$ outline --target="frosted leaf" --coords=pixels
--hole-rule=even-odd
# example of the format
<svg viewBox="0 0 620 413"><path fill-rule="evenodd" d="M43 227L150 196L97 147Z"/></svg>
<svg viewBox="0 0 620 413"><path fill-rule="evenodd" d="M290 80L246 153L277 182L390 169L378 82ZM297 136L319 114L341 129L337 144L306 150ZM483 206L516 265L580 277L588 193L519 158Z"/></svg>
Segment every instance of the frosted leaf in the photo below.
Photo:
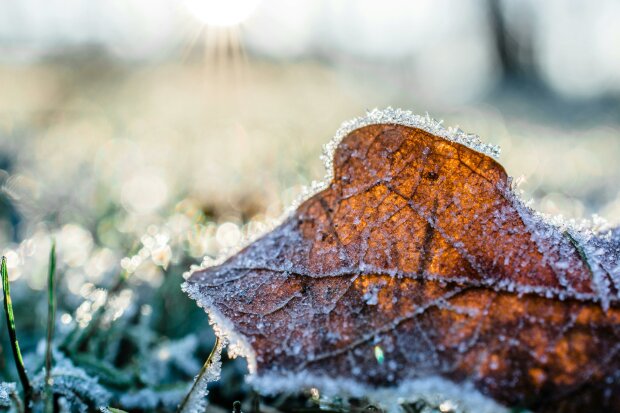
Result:
<svg viewBox="0 0 620 413"><path fill-rule="evenodd" d="M327 151L331 176L278 227L221 264L192 272L183 287L208 313L218 332L236 344L239 354L247 356L254 383L265 391L276 391L276 386L311 387L349 394L387 394L382 391L417 386L422 397L437 377L460 388L472 388L504 405L524 405L542 410L571 405L570 411L620 409L620 326L618 230L567 222L538 214L517 196L504 169L489 156L498 152L461 131L448 131L437 122L401 110L371 111L368 116L344 125ZM473 391L452 394L460 406L472 403Z"/></svg>

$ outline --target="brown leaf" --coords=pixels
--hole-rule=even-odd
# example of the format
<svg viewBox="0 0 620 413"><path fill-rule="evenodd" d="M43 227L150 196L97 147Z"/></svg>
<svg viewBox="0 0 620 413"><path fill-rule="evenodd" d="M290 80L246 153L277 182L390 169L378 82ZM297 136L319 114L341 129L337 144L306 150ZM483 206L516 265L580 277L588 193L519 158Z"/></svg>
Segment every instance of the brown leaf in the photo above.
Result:
<svg viewBox="0 0 620 413"><path fill-rule="evenodd" d="M325 189L308 199L281 225L221 265L193 272L185 288L227 332L248 346L257 376L273 380L295 376L305 384L323 388L329 383L359 383L369 388L397 386L437 376L455 383L467 383L504 405L526 407L534 410L572 412L593 411L620 412L620 329L618 231L604 235L575 229L567 224L551 223L523 205L512 190L504 168L487 155L417 127L392 124L372 124L353 130L339 143L333 158L333 179Z"/></svg>

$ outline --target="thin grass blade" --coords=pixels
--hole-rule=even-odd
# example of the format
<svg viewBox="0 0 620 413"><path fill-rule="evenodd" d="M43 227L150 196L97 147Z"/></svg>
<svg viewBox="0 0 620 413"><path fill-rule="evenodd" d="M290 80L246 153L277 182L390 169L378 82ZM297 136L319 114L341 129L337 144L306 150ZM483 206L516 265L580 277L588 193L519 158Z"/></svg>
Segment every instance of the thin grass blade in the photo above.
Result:
<svg viewBox="0 0 620 413"><path fill-rule="evenodd" d="M221 353L220 342L220 338L216 336L216 340L213 348L209 356L205 362L199 373L195 379L193 384L189 391L186 395L183 400L178 407L177 413L183 413L188 406L192 397L193 393L197 391L199 385L201 384L203 376L208 372L216 358L216 354L219 350Z"/></svg>
<svg viewBox="0 0 620 413"><path fill-rule="evenodd" d="M30 402L32 398L32 387L29 380L24 363L17 338L13 310L10 292L10 286L7 266L6 257L2 257L0 268L0 272L3 286L4 306L7 322L7 326L16 367L24 392L24 412L27 413L31 412Z"/></svg>
<svg viewBox="0 0 620 413"><path fill-rule="evenodd" d="M56 246L55 241L52 241L49 257L48 274L48 315L46 341L45 370L45 413L54 413L54 406L52 386L52 379L51 374L53 361L52 346L55 324L56 302L55 284L56 261Z"/></svg>

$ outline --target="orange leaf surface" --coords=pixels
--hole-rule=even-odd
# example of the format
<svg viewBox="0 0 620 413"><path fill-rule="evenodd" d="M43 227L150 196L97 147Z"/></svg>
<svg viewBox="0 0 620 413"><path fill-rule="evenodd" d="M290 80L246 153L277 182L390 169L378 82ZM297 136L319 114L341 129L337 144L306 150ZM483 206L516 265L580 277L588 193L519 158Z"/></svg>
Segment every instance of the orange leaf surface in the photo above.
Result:
<svg viewBox="0 0 620 413"><path fill-rule="evenodd" d="M521 406L537 411L572 412L595 411L620 412L620 288L619 231L595 232L551 221L528 209L512 191L510 181L502 166L467 140L468 135L447 131L431 121L398 111L374 113L349 127L334 151L332 179L324 188L301 204L281 225L220 265L194 271L183 288L204 307L218 326L218 332L241 346L259 383L267 388L303 385L361 394L380 388L401 388L413 394L435 382L471 388L505 406Z"/></svg>

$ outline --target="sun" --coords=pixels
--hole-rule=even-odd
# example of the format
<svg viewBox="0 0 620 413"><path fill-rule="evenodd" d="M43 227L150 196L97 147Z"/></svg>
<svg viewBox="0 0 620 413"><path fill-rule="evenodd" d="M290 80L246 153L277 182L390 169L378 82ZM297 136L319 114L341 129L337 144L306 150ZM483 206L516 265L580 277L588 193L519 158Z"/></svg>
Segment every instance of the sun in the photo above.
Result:
<svg viewBox="0 0 620 413"><path fill-rule="evenodd" d="M226 27L234 26L238 25L244 21L251 15L261 2L263 0L185 0L185 6L191 14L207 26Z"/></svg>

